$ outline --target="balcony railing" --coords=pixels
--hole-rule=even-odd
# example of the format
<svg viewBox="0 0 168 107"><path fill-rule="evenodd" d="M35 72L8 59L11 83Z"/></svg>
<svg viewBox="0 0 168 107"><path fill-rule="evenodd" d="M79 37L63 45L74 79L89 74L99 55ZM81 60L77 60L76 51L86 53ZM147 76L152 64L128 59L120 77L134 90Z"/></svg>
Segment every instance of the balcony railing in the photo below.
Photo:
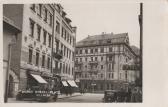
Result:
<svg viewBox="0 0 168 107"><path fill-rule="evenodd" d="M77 61L75 61L75 66L78 66L83 64L83 62Z"/></svg>
<svg viewBox="0 0 168 107"><path fill-rule="evenodd" d="M58 59L60 60L61 58L62 60L63 54L62 50L58 50L55 52L53 52L53 56Z"/></svg>
<svg viewBox="0 0 168 107"><path fill-rule="evenodd" d="M92 65L98 65L98 61L89 61L89 64Z"/></svg>
<svg viewBox="0 0 168 107"><path fill-rule="evenodd" d="M94 74L98 73L98 69L89 69L88 72L90 73L94 73Z"/></svg>

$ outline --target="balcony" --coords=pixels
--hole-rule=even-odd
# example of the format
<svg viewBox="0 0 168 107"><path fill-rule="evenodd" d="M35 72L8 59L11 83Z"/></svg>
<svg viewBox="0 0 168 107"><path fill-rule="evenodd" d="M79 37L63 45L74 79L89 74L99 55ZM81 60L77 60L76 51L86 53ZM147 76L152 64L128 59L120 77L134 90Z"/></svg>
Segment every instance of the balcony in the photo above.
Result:
<svg viewBox="0 0 168 107"><path fill-rule="evenodd" d="M96 74L98 73L98 69L90 69L89 68L88 73L89 73L93 74L91 73Z"/></svg>
<svg viewBox="0 0 168 107"><path fill-rule="evenodd" d="M98 62L96 61L89 61L89 64L92 65L98 65Z"/></svg>
<svg viewBox="0 0 168 107"><path fill-rule="evenodd" d="M79 66L83 64L83 62L75 61L75 66Z"/></svg>
<svg viewBox="0 0 168 107"><path fill-rule="evenodd" d="M63 54L62 50L58 50L55 52L53 52L53 57L54 57L60 60L61 58L62 60Z"/></svg>

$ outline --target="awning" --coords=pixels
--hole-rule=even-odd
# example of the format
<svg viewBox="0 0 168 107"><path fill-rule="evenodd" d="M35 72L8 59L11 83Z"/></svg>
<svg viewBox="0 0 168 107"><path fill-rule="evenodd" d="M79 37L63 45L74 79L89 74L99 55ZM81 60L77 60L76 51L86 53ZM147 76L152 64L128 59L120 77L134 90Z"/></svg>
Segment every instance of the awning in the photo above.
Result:
<svg viewBox="0 0 168 107"><path fill-rule="evenodd" d="M70 80L66 81L70 84L70 86L74 87L78 87L74 80Z"/></svg>
<svg viewBox="0 0 168 107"><path fill-rule="evenodd" d="M63 86L68 86L67 82L66 81L62 81Z"/></svg>
<svg viewBox="0 0 168 107"><path fill-rule="evenodd" d="M34 78L35 79L40 83L42 83L46 84L47 82L39 75L31 74Z"/></svg>

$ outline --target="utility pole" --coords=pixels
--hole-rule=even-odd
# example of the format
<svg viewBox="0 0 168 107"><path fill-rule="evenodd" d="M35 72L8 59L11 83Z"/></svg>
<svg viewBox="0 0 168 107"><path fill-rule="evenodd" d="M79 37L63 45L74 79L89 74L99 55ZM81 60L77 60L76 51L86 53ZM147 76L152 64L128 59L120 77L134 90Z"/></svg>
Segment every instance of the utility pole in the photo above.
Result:
<svg viewBox="0 0 168 107"><path fill-rule="evenodd" d="M143 3L140 3L140 13L139 18L140 32L140 76L141 86L142 84L142 79L143 65L143 48L142 50L143 46Z"/></svg>

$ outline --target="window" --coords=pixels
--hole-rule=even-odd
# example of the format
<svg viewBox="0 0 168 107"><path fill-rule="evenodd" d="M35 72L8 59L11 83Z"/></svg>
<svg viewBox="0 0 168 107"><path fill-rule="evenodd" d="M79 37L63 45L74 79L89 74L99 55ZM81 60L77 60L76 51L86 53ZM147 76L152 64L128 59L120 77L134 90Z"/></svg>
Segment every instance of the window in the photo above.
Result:
<svg viewBox="0 0 168 107"><path fill-rule="evenodd" d="M76 62L78 62L78 58L76 58Z"/></svg>
<svg viewBox="0 0 168 107"><path fill-rule="evenodd" d="M85 74L85 78L87 78L87 74Z"/></svg>
<svg viewBox="0 0 168 107"><path fill-rule="evenodd" d="M69 59L71 59L71 50L69 54Z"/></svg>
<svg viewBox="0 0 168 107"><path fill-rule="evenodd" d="M111 78L111 74L109 72L109 78Z"/></svg>
<svg viewBox="0 0 168 107"><path fill-rule="evenodd" d="M98 51L97 47L95 50L95 53L99 52Z"/></svg>
<svg viewBox="0 0 168 107"><path fill-rule="evenodd" d="M67 47L67 59L68 57L69 49Z"/></svg>
<svg viewBox="0 0 168 107"><path fill-rule="evenodd" d="M103 65L101 65L101 69L103 69Z"/></svg>
<svg viewBox="0 0 168 107"><path fill-rule="evenodd" d="M119 78L121 79L121 74L120 72Z"/></svg>
<svg viewBox="0 0 168 107"><path fill-rule="evenodd" d="M87 62L87 58L85 58L86 63Z"/></svg>
<svg viewBox="0 0 168 107"><path fill-rule="evenodd" d="M42 67L45 67L45 55L42 55Z"/></svg>
<svg viewBox="0 0 168 107"><path fill-rule="evenodd" d="M113 72L111 78L114 78L114 75Z"/></svg>
<svg viewBox="0 0 168 107"><path fill-rule="evenodd" d="M64 57L66 53L66 47L64 45Z"/></svg>
<svg viewBox="0 0 168 107"><path fill-rule="evenodd" d="M97 61L97 57L95 57L95 61Z"/></svg>
<svg viewBox="0 0 168 107"><path fill-rule="evenodd" d="M62 63L60 63L60 72L62 69Z"/></svg>
<svg viewBox="0 0 168 107"><path fill-rule="evenodd" d="M48 57L47 63L47 67L49 70L50 66L50 57Z"/></svg>
<svg viewBox="0 0 168 107"><path fill-rule="evenodd" d="M82 58L80 58L80 62L82 62Z"/></svg>
<svg viewBox="0 0 168 107"><path fill-rule="evenodd" d="M72 75L74 75L74 69L73 71L74 68L72 66Z"/></svg>
<svg viewBox="0 0 168 107"><path fill-rule="evenodd" d="M45 7L44 12L44 21L47 22L47 13L48 11Z"/></svg>
<svg viewBox="0 0 168 107"><path fill-rule="evenodd" d="M112 56L109 56L109 61L112 61Z"/></svg>
<svg viewBox="0 0 168 107"><path fill-rule="evenodd" d="M103 78L103 74L101 74L101 78Z"/></svg>
<svg viewBox="0 0 168 107"><path fill-rule="evenodd" d="M53 21L53 17L51 13L49 14L50 20L49 25L52 26Z"/></svg>
<svg viewBox="0 0 168 107"><path fill-rule="evenodd" d="M78 50L77 49L75 53L78 54Z"/></svg>
<svg viewBox="0 0 168 107"><path fill-rule="evenodd" d="M34 26L35 22L30 19L30 36L33 37L34 35Z"/></svg>
<svg viewBox="0 0 168 107"><path fill-rule="evenodd" d="M109 52L112 52L112 47L109 47Z"/></svg>
<svg viewBox="0 0 168 107"><path fill-rule="evenodd" d="M93 57L91 57L91 61L93 61Z"/></svg>
<svg viewBox="0 0 168 107"><path fill-rule="evenodd" d="M104 52L104 48L101 48L100 52L103 53Z"/></svg>
<svg viewBox="0 0 168 107"><path fill-rule="evenodd" d="M88 50L86 49L85 48L85 53L88 54Z"/></svg>
<svg viewBox="0 0 168 107"><path fill-rule="evenodd" d="M37 26L37 40L40 41L41 29L41 28L38 24Z"/></svg>
<svg viewBox="0 0 168 107"><path fill-rule="evenodd" d="M36 66L40 65L39 64L39 52L36 52Z"/></svg>
<svg viewBox="0 0 168 107"><path fill-rule="evenodd" d="M55 61L55 68L58 69L58 61Z"/></svg>
<svg viewBox="0 0 168 107"><path fill-rule="evenodd" d="M56 22L56 31L59 35L60 33L60 24L57 20ZM62 29L63 31L63 28ZM63 34L63 33L62 32L62 34Z"/></svg>
<svg viewBox="0 0 168 107"><path fill-rule="evenodd" d="M64 28L62 26L62 31L61 36L63 39L64 33Z"/></svg>
<svg viewBox="0 0 168 107"><path fill-rule="evenodd" d="M65 30L64 29L65 35L64 33L64 38L66 41L66 35L67 31Z"/></svg>
<svg viewBox="0 0 168 107"><path fill-rule="evenodd" d="M85 65L86 70L87 69L87 65Z"/></svg>
<svg viewBox="0 0 168 107"><path fill-rule="evenodd" d="M112 64L112 69L114 72L114 61Z"/></svg>
<svg viewBox="0 0 168 107"><path fill-rule="evenodd" d="M44 29L43 36L43 40L44 38L43 43L45 46L46 44L46 39L47 33Z"/></svg>
<svg viewBox="0 0 168 107"><path fill-rule="evenodd" d="M66 66L65 70L66 68L65 73L67 74L68 67L67 63L65 66Z"/></svg>
<svg viewBox="0 0 168 107"><path fill-rule="evenodd" d="M80 54L82 54L82 48L80 51Z"/></svg>
<svg viewBox="0 0 168 107"><path fill-rule="evenodd" d="M31 7L30 7L35 13L35 4L31 4Z"/></svg>
<svg viewBox="0 0 168 107"><path fill-rule="evenodd" d="M51 47L51 35L49 35L49 45L47 46Z"/></svg>
<svg viewBox="0 0 168 107"><path fill-rule="evenodd" d="M72 38L70 35L70 43L71 45Z"/></svg>
<svg viewBox="0 0 168 107"><path fill-rule="evenodd" d="M103 61L103 57L101 57L101 61Z"/></svg>
<svg viewBox="0 0 168 107"><path fill-rule="evenodd" d="M91 69L93 69L93 65L90 65Z"/></svg>
<svg viewBox="0 0 168 107"><path fill-rule="evenodd" d="M32 57L33 51L30 47L29 52L29 64L32 64Z"/></svg>
<svg viewBox="0 0 168 107"><path fill-rule="evenodd" d="M125 71L125 78L127 81L127 71Z"/></svg>
<svg viewBox="0 0 168 107"><path fill-rule="evenodd" d="M59 49L59 43L60 42L56 41L56 51L60 50Z"/></svg>
<svg viewBox="0 0 168 107"><path fill-rule="evenodd" d="M107 43L111 43L111 40L107 40Z"/></svg>
<svg viewBox="0 0 168 107"><path fill-rule="evenodd" d="M41 14L42 6L43 5L39 4L37 6L37 13L41 18Z"/></svg>
<svg viewBox="0 0 168 107"><path fill-rule="evenodd" d="M93 53L93 49L92 50L91 48L90 53Z"/></svg>

